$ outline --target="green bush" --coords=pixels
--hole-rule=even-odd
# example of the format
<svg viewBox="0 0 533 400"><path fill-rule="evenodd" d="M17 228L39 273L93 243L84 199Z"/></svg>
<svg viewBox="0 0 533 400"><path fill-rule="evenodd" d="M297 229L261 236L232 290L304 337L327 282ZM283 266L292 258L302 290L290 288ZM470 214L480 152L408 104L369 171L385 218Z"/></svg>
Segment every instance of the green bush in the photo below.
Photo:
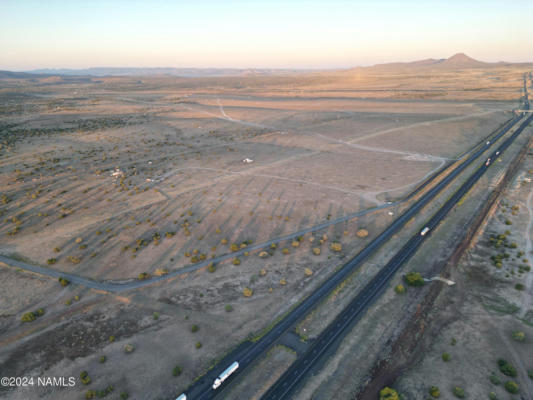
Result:
<svg viewBox="0 0 533 400"><path fill-rule="evenodd" d="M181 375L182 372L182 368L180 366L176 366L174 367L172 372L173 376L177 376Z"/></svg>
<svg viewBox="0 0 533 400"><path fill-rule="evenodd" d="M191 328L191 332L195 333L196 332L200 329L199 328L197 325L192 325Z"/></svg>
<svg viewBox="0 0 533 400"><path fill-rule="evenodd" d="M519 387L517 383L513 381L507 381L504 386L506 390L510 393L515 394L519 392Z"/></svg>
<svg viewBox="0 0 533 400"><path fill-rule="evenodd" d="M509 363L505 360L501 359L498 360L498 365L500 370L504 375L512 377L516 377L517 376L517 372L515 368Z"/></svg>
<svg viewBox="0 0 533 400"><path fill-rule="evenodd" d="M105 363L106 359L106 356L101 356L99 359L99 363Z"/></svg>
<svg viewBox="0 0 533 400"><path fill-rule="evenodd" d="M123 400L127 400L129 398L129 394L126 392L122 392L120 395L120 399Z"/></svg>
<svg viewBox="0 0 533 400"><path fill-rule="evenodd" d="M61 286L65 287L66 286L70 283L70 281L62 277L60 277L59 279L58 277L59 284L60 282Z"/></svg>
<svg viewBox="0 0 533 400"><path fill-rule="evenodd" d="M488 398L489 396L489 400L498 400L498 399L497 395L493 392L490 392Z"/></svg>
<svg viewBox="0 0 533 400"><path fill-rule="evenodd" d="M439 398L440 396L440 392L439 388L435 386L431 386L429 390L429 394L433 397L435 398Z"/></svg>
<svg viewBox="0 0 533 400"><path fill-rule="evenodd" d="M396 285L394 289L397 294L402 294L406 292L406 291L405 287L401 284L397 284L399 285Z"/></svg>
<svg viewBox="0 0 533 400"><path fill-rule="evenodd" d="M228 305L225 306L225 310L226 312L230 312L234 309L233 308L232 306L228 304Z"/></svg>
<svg viewBox="0 0 533 400"><path fill-rule="evenodd" d="M525 338L525 333L521 331L515 331L513 332L512 333L512 338L516 341L520 342L524 342Z"/></svg>
<svg viewBox="0 0 533 400"><path fill-rule="evenodd" d="M529 378L533 379L533 369L529 370L528 369L528 374Z"/></svg>
<svg viewBox="0 0 533 400"><path fill-rule="evenodd" d="M410 286L423 286L425 283L420 273L418 272L408 272L404 277L405 282Z"/></svg>
<svg viewBox="0 0 533 400"><path fill-rule="evenodd" d="M52 265L56 263L57 261L57 259L55 258L49 258L51 259L47 259L47 263L48 265Z"/></svg>
<svg viewBox="0 0 533 400"><path fill-rule="evenodd" d="M446 362L450 361L451 357L450 354L445 352L445 353L442 354L442 360Z"/></svg>
<svg viewBox="0 0 533 400"><path fill-rule="evenodd" d="M494 374L491 374L489 377L490 382L495 385L499 385L501 382L499 378Z"/></svg>
<svg viewBox="0 0 533 400"><path fill-rule="evenodd" d="M525 290L525 286L523 284L519 283L518 282L515 286L515 289L521 291Z"/></svg>
<svg viewBox="0 0 533 400"><path fill-rule="evenodd" d="M453 393L455 397L459 398L463 398L465 397L465 393L463 388L459 387L454 387L453 391L451 392Z"/></svg>
<svg viewBox="0 0 533 400"><path fill-rule="evenodd" d="M378 398L381 400L400 400L400 397L397 391L391 388L387 387L384 387L379 393L380 397Z"/></svg>
<svg viewBox="0 0 533 400"><path fill-rule="evenodd" d="M143 272L139 274L138 277L139 280L144 280L149 279L150 275L148 272Z"/></svg>
<svg viewBox="0 0 533 400"><path fill-rule="evenodd" d="M195 349L200 349L202 346L201 342L196 342L195 347L197 348Z"/></svg>
<svg viewBox="0 0 533 400"><path fill-rule="evenodd" d="M31 322L35 320L36 318L35 314L33 312L29 312L24 314L23 314L21 318L22 322Z"/></svg>
<svg viewBox="0 0 533 400"><path fill-rule="evenodd" d="M210 273L214 273L216 271L216 267L212 261L208 266L208 270Z"/></svg>
<svg viewBox="0 0 533 400"><path fill-rule="evenodd" d="M91 383L91 379L88 374L87 371L82 371L80 374L80 378L82 383L85 385L87 385Z"/></svg>

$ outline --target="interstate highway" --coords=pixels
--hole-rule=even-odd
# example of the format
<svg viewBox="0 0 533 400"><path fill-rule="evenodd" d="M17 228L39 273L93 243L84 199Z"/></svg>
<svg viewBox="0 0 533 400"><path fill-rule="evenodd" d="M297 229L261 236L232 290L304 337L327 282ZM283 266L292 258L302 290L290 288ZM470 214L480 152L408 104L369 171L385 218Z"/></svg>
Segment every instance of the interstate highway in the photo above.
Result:
<svg viewBox="0 0 533 400"><path fill-rule="evenodd" d="M318 337L306 352L293 363L289 368L267 392L261 399L266 400L278 400L288 398L293 391L320 358L342 336L363 316L366 310L385 288L390 279L403 264L408 261L425 240L430 236L432 232L460 200L477 182L494 161L505 151L533 119L533 114L523 122L518 129L497 148L490 156L487 162L482 164L468 179L433 216L424 226L430 229L424 236L419 232L415 233L410 239L390 260L323 332Z"/></svg>
<svg viewBox="0 0 533 400"><path fill-rule="evenodd" d="M289 313L272 327L267 333L254 343L243 349L231 354L231 359L227 358L209 371L185 392L188 399L199 400L212 399L259 357L275 343L281 335L291 328L295 323L303 317L349 275L362 265L367 259L396 233L423 208L427 205L450 183L477 159L490 148L516 124L524 116L520 115L515 117L507 124L487 143L483 144L480 148L473 152L458 166L419 199L405 212L400 216L361 251L311 294L303 300ZM238 361L240 365L239 369L217 390L212 389L211 385L215 378L233 361Z"/></svg>

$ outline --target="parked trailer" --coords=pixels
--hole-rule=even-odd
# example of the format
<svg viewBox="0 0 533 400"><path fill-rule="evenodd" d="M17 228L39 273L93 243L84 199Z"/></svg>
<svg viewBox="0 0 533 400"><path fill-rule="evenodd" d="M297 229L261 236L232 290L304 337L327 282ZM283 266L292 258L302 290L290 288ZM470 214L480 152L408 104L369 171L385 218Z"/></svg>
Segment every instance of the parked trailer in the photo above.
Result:
<svg viewBox="0 0 533 400"><path fill-rule="evenodd" d="M175 399L177 400L186 400L187 398L185 394L184 393L182 394Z"/></svg>
<svg viewBox="0 0 533 400"><path fill-rule="evenodd" d="M213 389L217 389L226 379L238 369L239 365L238 361L234 361L228 368L222 372L214 382L212 386Z"/></svg>
<svg viewBox="0 0 533 400"><path fill-rule="evenodd" d="M425 236L430 229L429 227L425 227L421 232L420 234L421 236Z"/></svg>

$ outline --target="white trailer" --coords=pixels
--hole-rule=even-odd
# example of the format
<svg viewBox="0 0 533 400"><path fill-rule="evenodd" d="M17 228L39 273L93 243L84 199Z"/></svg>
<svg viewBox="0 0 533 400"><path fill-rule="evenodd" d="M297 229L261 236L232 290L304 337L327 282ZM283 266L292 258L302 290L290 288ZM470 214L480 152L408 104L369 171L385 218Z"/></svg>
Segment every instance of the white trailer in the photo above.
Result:
<svg viewBox="0 0 533 400"><path fill-rule="evenodd" d="M175 399L177 400L186 400L187 398L185 394L184 393L182 394Z"/></svg>
<svg viewBox="0 0 533 400"><path fill-rule="evenodd" d="M212 386L213 389L217 389L226 379L238 369L239 365L240 364L236 361L235 361L216 378Z"/></svg>
<svg viewBox="0 0 533 400"><path fill-rule="evenodd" d="M425 236L430 229L429 227L425 227L421 232L420 234L421 236Z"/></svg>

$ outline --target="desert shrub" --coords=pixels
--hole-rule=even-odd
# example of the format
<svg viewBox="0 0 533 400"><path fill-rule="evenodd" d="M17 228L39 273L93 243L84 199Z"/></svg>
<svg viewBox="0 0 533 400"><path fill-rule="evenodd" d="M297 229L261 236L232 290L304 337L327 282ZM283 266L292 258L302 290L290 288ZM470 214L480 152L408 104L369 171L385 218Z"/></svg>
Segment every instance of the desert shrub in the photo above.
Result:
<svg viewBox="0 0 533 400"><path fill-rule="evenodd" d="M266 268L265 270L264 268L260 270L259 275L261 276L265 276L267 273Z"/></svg>
<svg viewBox="0 0 533 400"><path fill-rule="evenodd" d="M429 390L429 393L432 397L436 398L440 397L440 392L439 388L435 386L431 386Z"/></svg>
<svg viewBox="0 0 533 400"><path fill-rule="evenodd" d="M67 257L69 261L75 264L77 264L81 262L81 259L77 256L69 256Z"/></svg>
<svg viewBox="0 0 533 400"><path fill-rule="evenodd" d="M451 357L449 353L446 352L442 354L442 360L446 362L450 361Z"/></svg>
<svg viewBox="0 0 533 400"><path fill-rule="evenodd" d="M172 371L172 375L174 376L178 376L181 375L182 371L182 368L179 366L175 366Z"/></svg>
<svg viewBox="0 0 533 400"><path fill-rule="evenodd" d="M363 238L368 236L369 232L365 229L359 229L356 234L358 237Z"/></svg>
<svg viewBox="0 0 533 400"><path fill-rule="evenodd" d="M269 253L265 251L262 251L257 255L261 258L267 258L269 255Z"/></svg>
<svg viewBox="0 0 533 400"><path fill-rule="evenodd" d="M101 356L99 359L99 363L104 363L106 360L106 356Z"/></svg>
<svg viewBox="0 0 533 400"><path fill-rule="evenodd" d="M216 267L213 262L212 262L208 264L208 270L210 273L214 273L216 271Z"/></svg>
<svg viewBox="0 0 533 400"><path fill-rule="evenodd" d="M126 392L122 392L120 395L120 399L123 400L127 400L129 398L129 394Z"/></svg>
<svg viewBox="0 0 533 400"><path fill-rule="evenodd" d="M158 320L160 315L160 313L158 312L153 312L153 315L152 316L154 320Z"/></svg>
<svg viewBox="0 0 533 400"><path fill-rule="evenodd" d="M82 242L84 240L80 237L79 237L75 239L75 243L78 244Z"/></svg>
<svg viewBox="0 0 533 400"><path fill-rule="evenodd" d="M330 244L330 249L335 252L339 252L342 251L342 244L337 242L334 242Z"/></svg>
<svg viewBox="0 0 533 400"><path fill-rule="evenodd" d="M423 286L425 283L420 273L418 272L408 272L404 277L405 282L409 285L418 287L419 286Z"/></svg>
<svg viewBox="0 0 533 400"><path fill-rule="evenodd" d="M515 368L509 363L505 360L501 359L498 360L498 365L500 370L504 375L512 377L516 377L517 376L517 372Z"/></svg>
<svg viewBox="0 0 533 400"><path fill-rule="evenodd" d="M48 265L52 265L56 263L57 261L57 259L55 258L49 258L51 259L47 259L47 263Z"/></svg>
<svg viewBox="0 0 533 400"><path fill-rule="evenodd" d="M59 284L60 282L61 286L65 287L66 286L70 283L70 281L62 277L60 277L59 279L58 277Z"/></svg>
<svg viewBox="0 0 533 400"><path fill-rule="evenodd" d="M110 336L108 339L109 342L111 343L115 341L115 336Z"/></svg>
<svg viewBox="0 0 533 400"><path fill-rule="evenodd" d="M30 322L34 321L37 317L34 313L35 312L29 312L22 315L21 320L23 322Z"/></svg>
<svg viewBox="0 0 533 400"><path fill-rule="evenodd" d="M58 247L55 247L54 250L54 252L58 253L62 250Z"/></svg>
<svg viewBox="0 0 533 400"><path fill-rule="evenodd" d="M488 396L489 398L489 400L498 400L498 399L497 395L493 392L490 392Z"/></svg>
<svg viewBox="0 0 533 400"><path fill-rule="evenodd" d="M512 337L515 341L522 342L525 340L525 333L521 331L515 331L512 333Z"/></svg>
<svg viewBox="0 0 533 400"><path fill-rule="evenodd" d="M246 297L251 297L253 293L252 289L248 288L244 288L243 291L243 295Z"/></svg>
<svg viewBox="0 0 533 400"><path fill-rule="evenodd" d="M291 246L296 248L299 247L300 243L298 240L294 240L293 242L292 240Z"/></svg>
<svg viewBox="0 0 533 400"><path fill-rule="evenodd" d="M304 272L306 276L310 276L314 273L313 272L311 269L307 268L305 268Z"/></svg>
<svg viewBox="0 0 533 400"><path fill-rule="evenodd" d="M191 332L195 333L196 332L200 329L199 328L197 325L192 325L191 328Z"/></svg>
<svg viewBox="0 0 533 400"><path fill-rule="evenodd" d="M379 399L382 400L400 400L400 397L397 391L389 387L386 387L379 391Z"/></svg>
<svg viewBox="0 0 533 400"><path fill-rule="evenodd" d="M82 371L80 374L80 379L81 381L84 385L88 385L91 381L91 379L88 374L87 371Z"/></svg>
<svg viewBox="0 0 533 400"><path fill-rule="evenodd" d="M505 222L506 225L512 225L512 221L511 221L508 219L506 219Z"/></svg>
<svg viewBox="0 0 533 400"><path fill-rule="evenodd" d="M271 243L270 248L274 250L278 247L277 246L275 243Z"/></svg>
<svg viewBox="0 0 533 400"><path fill-rule="evenodd" d="M238 250L239 250L239 248L238 244L235 243L231 244L230 249L230 250L234 252Z"/></svg>
<svg viewBox="0 0 533 400"><path fill-rule="evenodd" d="M133 345L129 344L126 344L124 347L124 352L127 353L132 353L134 350L135 349Z"/></svg>
<svg viewBox="0 0 533 400"><path fill-rule="evenodd" d="M321 250L320 247L314 247L313 246L312 251L314 255L319 255L321 254Z"/></svg>
<svg viewBox="0 0 533 400"><path fill-rule="evenodd" d="M528 374L529 378L533 379L533 369L529 370L528 369Z"/></svg>
<svg viewBox="0 0 533 400"><path fill-rule="evenodd" d="M158 276L162 276L168 274L169 272L167 268L158 268L154 273L154 275ZM172 262L172 259L171 260Z"/></svg>
<svg viewBox="0 0 533 400"><path fill-rule="evenodd" d="M507 381L504 386L505 389L510 393L515 394L519 392L519 387L517 383L513 381Z"/></svg>
<svg viewBox="0 0 533 400"><path fill-rule="evenodd" d="M201 342L196 342L195 347L197 348L195 349L200 349L202 346Z"/></svg>
<svg viewBox="0 0 533 400"><path fill-rule="evenodd" d="M290 252L291 251L287 248L284 248L283 247L282 252L284 255L288 255Z"/></svg>
<svg viewBox="0 0 533 400"><path fill-rule="evenodd" d="M463 388L457 386L456 388L455 386L452 392L453 393L455 397L459 398L463 398L465 397L465 393Z"/></svg>
<svg viewBox="0 0 533 400"><path fill-rule="evenodd" d="M143 272L139 274L138 277L139 280L144 280L149 279L150 275L148 272Z"/></svg>
<svg viewBox="0 0 533 400"><path fill-rule="evenodd" d="M238 258L234 258L233 263L233 265L240 265L241 263L240 259Z"/></svg>
<svg viewBox="0 0 533 400"><path fill-rule="evenodd" d="M402 294L406 292L406 291L405 287L401 284L397 284L399 285L396 285L394 289L397 294Z"/></svg>
<svg viewBox="0 0 533 400"><path fill-rule="evenodd" d="M196 263L200 261L198 256L195 255L191 257L191 261L192 263Z"/></svg>
<svg viewBox="0 0 533 400"><path fill-rule="evenodd" d="M519 283L518 282L515 286L515 289L521 291L525 290L525 286L523 284Z"/></svg>
<svg viewBox="0 0 533 400"><path fill-rule="evenodd" d="M87 247L87 245L86 244L82 244L77 247L81 250L88 248Z"/></svg>
<svg viewBox="0 0 533 400"><path fill-rule="evenodd" d="M175 232L166 232L165 236L168 238L170 238L174 236L175 234Z"/></svg>
<svg viewBox="0 0 533 400"><path fill-rule="evenodd" d="M284 286L285 284L286 286L287 282L285 278L282 278L280 281L280 285Z"/></svg>
<svg viewBox="0 0 533 400"><path fill-rule="evenodd" d="M225 306L225 310L226 312L230 312L234 309L233 308L232 306L228 304L228 305Z"/></svg>
<svg viewBox="0 0 533 400"><path fill-rule="evenodd" d="M490 382L495 385L499 385L501 382L499 378L494 374L491 374L489 377Z"/></svg>
<svg viewBox="0 0 533 400"><path fill-rule="evenodd" d="M224 238L221 240L221 244L227 244L228 242L228 240Z"/></svg>

